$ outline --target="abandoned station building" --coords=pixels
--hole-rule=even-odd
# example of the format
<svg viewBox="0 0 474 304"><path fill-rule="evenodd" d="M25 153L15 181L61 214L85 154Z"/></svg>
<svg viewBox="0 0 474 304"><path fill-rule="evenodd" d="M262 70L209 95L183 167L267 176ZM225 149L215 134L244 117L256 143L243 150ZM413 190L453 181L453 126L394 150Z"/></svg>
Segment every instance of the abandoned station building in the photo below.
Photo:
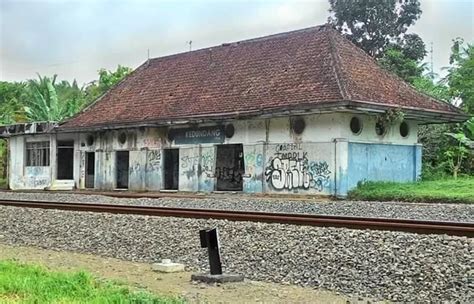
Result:
<svg viewBox="0 0 474 304"><path fill-rule="evenodd" d="M241 191L245 193L278 193L317 194L343 196L361 180L412 181L420 176L422 147L417 142L417 128L421 124L464 121L467 117L455 107L422 94L395 76L379 67L374 60L328 25L311 28L197 50L148 60L93 104L74 117L58 125L42 123L4 128L3 136L9 136L9 185L11 189L41 189L88 188L105 190L126 189L141 191Z"/></svg>

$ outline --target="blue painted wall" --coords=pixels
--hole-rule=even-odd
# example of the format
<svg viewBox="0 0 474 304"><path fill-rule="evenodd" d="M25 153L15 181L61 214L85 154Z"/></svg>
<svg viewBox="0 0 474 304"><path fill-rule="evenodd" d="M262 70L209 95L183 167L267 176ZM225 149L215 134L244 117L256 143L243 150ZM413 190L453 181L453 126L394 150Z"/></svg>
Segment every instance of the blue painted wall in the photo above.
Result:
<svg viewBox="0 0 474 304"><path fill-rule="evenodd" d="M367 180L370 181L394 181L399 182L414 181L418 179L421 173L421 145L404 145L382 144L358 143L349 143L348 152L348 156L347 185L349 190L355 187L359 181Z"/></svg>

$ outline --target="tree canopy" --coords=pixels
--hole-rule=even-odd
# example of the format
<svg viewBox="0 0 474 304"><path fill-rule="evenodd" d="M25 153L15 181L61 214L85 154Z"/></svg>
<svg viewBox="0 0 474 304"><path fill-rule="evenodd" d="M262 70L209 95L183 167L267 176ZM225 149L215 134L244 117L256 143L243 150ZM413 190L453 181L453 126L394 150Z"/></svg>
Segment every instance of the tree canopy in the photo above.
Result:
<svg viewBox="0 0 474 304"><path fill-rule="evenodd" d="M16 122L37 121L61 121L72 116L77 113L83 108L95 100L119 82L130 73L133 69L119 65L115 71L110 71L103 69L99 70L99 79L85 86L80 87L75 79L72 83L65 81L57 81L57 75L50 76L44 76L38 75L38 79L31 79L24 82L0 82L0 104L2 111L0 114L0 124L11 124Z"/></svg>
<svg viewBox="0 0 474 304"><path fill-rule="evenodd" d="M452 96L461 100L461 107L468 113L474 115L474 45L470 44L464 45L464 41L461 39L454 39L452 49L452 54L450 58L450 62L451 66L448 70L447 80L450 90Z"/></svg>
<svg viewBox="0 0 474 304"><path fill-rule="evenodd" d="M331 16L330 21L339 31L373 57L378 58L382 57L384 52L391 44L396 43L400 45L406 44L411 46L410 42L422 40L415 34L405 35L407 30L420 16L422 13L419 0L329 0ZM420 46L416 46L416 49L409 52L416 60L420 54Z"/></svg>
<svg viewBox="0 0 474 304"><path fill-rule="evenodd" d="M407 82L412 83L423 74L424 68L421 63L426 54L425 43L416 33L406 33L409 27L415 23L420 17L422 12L418 0L329 0L331 16L330 21L336 29L358 46L365 50L368 54L377 59L382 66L400 77Z"/></svg>

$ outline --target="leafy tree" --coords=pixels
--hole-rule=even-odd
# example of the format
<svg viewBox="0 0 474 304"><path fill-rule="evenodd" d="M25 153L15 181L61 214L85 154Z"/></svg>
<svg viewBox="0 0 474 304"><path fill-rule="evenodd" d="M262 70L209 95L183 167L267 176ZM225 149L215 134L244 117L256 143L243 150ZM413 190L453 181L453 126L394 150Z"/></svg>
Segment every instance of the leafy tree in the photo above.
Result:
<svg viewBox="0 0 474 304"><path fill-rule="evenodd" d="M474 145L474 141L467 136L474 134L474 118L465 123L464 127L466 131L462 129L455 133L448 132L444 134L449 136L456 141L456 145L453 145L446 150L444 154L448 162L454 178L456 179L460 170L461 170L463 162L467 157L470 152L471 145Z"/></svg>
<svg viewBox="0 0 474 304"><path fill-rule="evenodd" d="M86 98L88 104L93 101L102 95L118 83L132 72L131 68L119 65L115 71L113 71L102 69L99 70L99 77L98 81L91 82L91 84L85 89L86 93Z"/></svg>
<svg viewBox="0 0 474 304"><path fill-rule="evenodd" d="M11 124L17 121L25 121L25 116L23 111L22 100L22 95L26 86L25 83L17 82L9 83L11 82L0 81L0 107L2 110L0 113L0 125L5 124Z"/></svg>
<svg viewBox="0 0 474 304"><path fill-rule="evenodd" d="M463 46L463 40L458 38L453 41L452 52L450 59L450 64L452 65L448 70L449 73L447 77L447 81L451 91L451 95L455 98L461 100L461 106L468 114L474 114L474 45L470 44Z"/></svg>
<svg viewBox="0 0 474 304"><path fill-rule="evenodd" d="M85 93L83 89L79 87L76 80L74 80L71 85L68 81L64 81L64 80L54 86L57 92L58 98L63 105L64 103L64 114L65 118L70 117L79 112L83 107L86 101L85 97Z"/></svg>
<svg viewBox="0 0 474 304"><path fill-rule="evenodd" d="M414 79L412 83L415 88L419 90L419 91L439 100L446 101L444 102L450 103L452 96L451 97L450 87L446 86L445 82L436 82L430 77L426 76L422 76Z"/></svg>
<svg viewBox="0 0 474 304"><path fill-rule="evenodd" d="M396 43L403 46L405 43L407 47L407 52L412 59L418 59L421 53L421 45L418 44L421 40L416 34L405 35L407 30L421 16L420 2L417 0L329 0L331 16L330 21L336 28L339 31L373 57L378 58L382 57L385 51L391 44ZM417 44L409 43L417 40Z"/></svg>
<svg viewBox="0 0 474 304"><path fill-rule="evenodd" d="M331 16L330 21L340 32L364 50L370 55L378 60L382 67L396 74L407 82L413 83L417 77L421 77L425 68L421 63L426 54L425 44L417 34L406 34L407 29L421 16L420 4L418 0L329 0Z"/></svg>
<svg viewBox="0 0 474 304"><path fill-rule="evenodd" d="M406 56L403 51L399 48L395 47L391 47L385 51L383 57L379 59L379 64L386 69L396 74L401 78L407 82L413 84L416 80L422 76L424 70L424 66L417 61Z"/></svg>
<svg viewBox="0 0 474 304"><path fill-rule="evenodd" d="M406 58L419 62L423 60L426 54L426 48L424 43L422 39L416 34L405 34L402 39L398 39L398 46L400 47L401 51Z"/></svg>

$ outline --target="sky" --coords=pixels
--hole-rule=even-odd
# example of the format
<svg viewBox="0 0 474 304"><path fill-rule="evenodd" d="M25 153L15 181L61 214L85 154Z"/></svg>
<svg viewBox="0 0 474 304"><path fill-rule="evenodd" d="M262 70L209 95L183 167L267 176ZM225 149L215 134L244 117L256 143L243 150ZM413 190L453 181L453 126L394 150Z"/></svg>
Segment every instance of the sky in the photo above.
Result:
<svg viewBox="0 0 474 304"><path fill-rule="evenodd" d="M80 84L87 83L98 78L98 69L103 68L114 70L119 64L135 68L148 59L148 51L151 58L188 51L190 40L192 49L196 49L287 31L323 24L327 22L329 5L327 0L298 0L290 1L268 0L219 0L188 1L132 0L0 0L0 81L20 81L37 77L37 73L44 75L58 74L58 78L70 81L77 79ZM429 51L432 42L434 71L443 75L442 68L448 65L452 38L460 37L469 42L474 43L474 0L421 0L422 16L409 31L421 35Z"/></svg>

